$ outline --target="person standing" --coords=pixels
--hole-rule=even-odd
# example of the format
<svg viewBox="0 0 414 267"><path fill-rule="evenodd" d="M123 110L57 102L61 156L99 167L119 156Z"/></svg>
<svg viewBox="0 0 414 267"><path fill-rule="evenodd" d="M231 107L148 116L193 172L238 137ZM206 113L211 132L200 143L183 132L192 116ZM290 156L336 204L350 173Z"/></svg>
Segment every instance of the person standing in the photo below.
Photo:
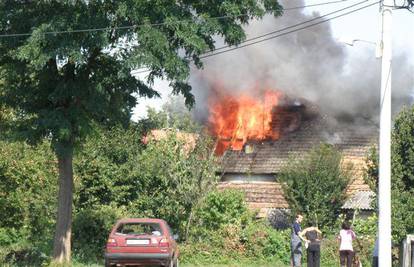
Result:
<svg viewBox="0 0 414 267"><path fill-rule="evenodd" d="M300 234L301 232L301 227L300 223L302 222L303 218L302 214L297 214L294 222L292 225L291 241L290 246L291 244L291 266L294 267L301 267L302 265L302 246Z"/></svg>
<svg viewBox="0 0 414 267"><path fill-rule="evenodd" d="M322 236L322 232L316 227L312 225L311 226L306 228L300 233L300 237L305 241L305 246L307 249L307 267L319 267L320 265L320 245Z"/></svg>
<svg viewBox="0 0 414 267"><path fill-rule="evenodd" d="M356 237L355 233L351 230L350 225L349 223L345 221L342 225L342 229L341 229L339 234L338 239L340 242L340 246L339 250L340 256L340 263L341 267L352 267L354 252L352 244L353 241Z"/></svg>

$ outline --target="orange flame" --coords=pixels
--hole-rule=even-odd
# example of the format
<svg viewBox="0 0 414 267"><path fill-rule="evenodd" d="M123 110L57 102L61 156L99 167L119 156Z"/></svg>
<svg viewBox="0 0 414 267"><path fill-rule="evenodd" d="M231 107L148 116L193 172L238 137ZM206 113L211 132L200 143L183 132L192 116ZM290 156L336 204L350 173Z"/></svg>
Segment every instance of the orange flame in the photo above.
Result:
<svg viewBox="0 0 414 267"><path fill-rule="evenodd" d="M217 137L216 153L220 155L226 150L230 148L234 150L241 150L246 141L251 140L277 140L280 134L272 128L273 110L278 104L282 94L280 91L264 90L261 97L254 97L250 95L244 94L236 97L229 94L217 94L212 98L209 99L209 108L210 112L209 121L210 129L211 133Z"/></svg>

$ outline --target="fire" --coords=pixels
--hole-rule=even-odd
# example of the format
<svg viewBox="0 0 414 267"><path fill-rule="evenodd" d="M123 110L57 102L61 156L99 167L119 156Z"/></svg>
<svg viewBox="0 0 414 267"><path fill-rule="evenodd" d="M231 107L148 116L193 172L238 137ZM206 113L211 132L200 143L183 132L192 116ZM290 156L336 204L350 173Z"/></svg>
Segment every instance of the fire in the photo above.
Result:
<svg viewBox="0 0 414 267"><path fill-rule="evenodd" d="M234 150L241 150L244 144L249 140L277 140L279 137L279 132L273 129L272 121L275 115L274 110L278 105L282 95L281 91L268 90L264 90L260 96L256 97L246 94L242 94L236 97L225 93L217 93L214 97L209 99L209 107L210 113L209 120L210 130L213 135L217 137L216 154L223 154L225 150L230 148Z"/></svg>

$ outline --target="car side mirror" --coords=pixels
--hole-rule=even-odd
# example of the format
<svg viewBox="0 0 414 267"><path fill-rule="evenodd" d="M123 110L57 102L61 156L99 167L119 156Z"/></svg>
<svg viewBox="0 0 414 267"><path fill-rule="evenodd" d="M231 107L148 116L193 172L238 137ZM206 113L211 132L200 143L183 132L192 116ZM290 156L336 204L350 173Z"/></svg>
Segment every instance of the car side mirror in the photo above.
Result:
<svg viewBox="0 0 414 267"><path fill-rule="evenodd" d="M173 237L174 240L178 240L179 236L178 234L174 234Z"/></svg>

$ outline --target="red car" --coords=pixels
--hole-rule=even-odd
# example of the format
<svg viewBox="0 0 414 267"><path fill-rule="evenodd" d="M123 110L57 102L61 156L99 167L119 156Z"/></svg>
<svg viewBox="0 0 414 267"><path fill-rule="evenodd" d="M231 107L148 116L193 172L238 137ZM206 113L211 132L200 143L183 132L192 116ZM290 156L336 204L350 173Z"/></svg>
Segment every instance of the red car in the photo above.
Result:
<svg viewBox="0 0 414 267"><path fill-rule="evenodd" d="M178 267L178 261L179 253L177 244L169 226L165 221L160 219L133 218L131 219L122 219L117 222L113 228L109 236L106 247L105 256L105 267L134 265L135 266L155 266Z"/></svg>

